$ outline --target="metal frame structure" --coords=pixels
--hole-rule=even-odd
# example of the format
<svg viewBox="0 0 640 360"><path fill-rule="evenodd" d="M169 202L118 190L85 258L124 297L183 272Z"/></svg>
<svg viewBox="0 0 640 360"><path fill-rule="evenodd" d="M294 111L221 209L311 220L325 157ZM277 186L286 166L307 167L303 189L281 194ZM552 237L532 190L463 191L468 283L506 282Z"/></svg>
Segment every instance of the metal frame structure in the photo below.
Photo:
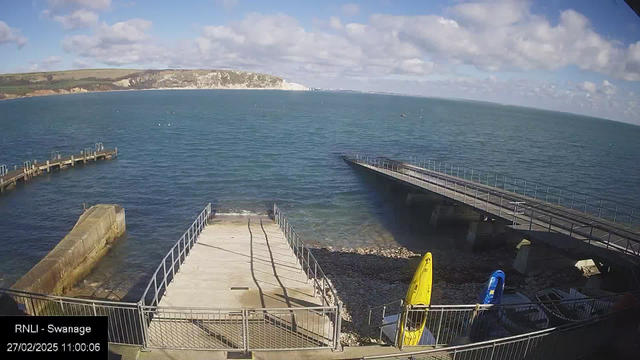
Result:
<svg viewBox="0 0 640 360"><path fill-rule="evenodd" d="M340 349L340 341L341 305L338 301L335 290L306 245L277 206L274 203L274 218L278 224L308 280L313 282L314 296L319 295L322 300L322 307L272 308L231 308L227 309L213 308L175 307L159 306L160 301L197 241L199 235L207 225L207 221L212 215L211 204L208 204L189 228L164 257L155 271L140 300L147 347L194 349L233 349L245 351L258 350L295 350L328 348ZM193 332L194 323L201 330L214 335L204 339L195 337L171 336L172 332Z"/></svg>
<svg viewBox="0 0 640 360"><path fill-rule="evenodd" d="M537 359L545 360L562 359L577 359L590 354L600 346L609 342L616 335L616 331L631 313L639 311L638 304L632 307L610 312L604 315L575 323L517 335L467 344L410 352L370 356L366 356L361 359L383 359L408 360L447 359L456 360L465 359L473 360L477 359L496 360Z"/></svg>
<svg viewBox="0 0 640 360"><path fill-rule="evenodd" d="M534 198L547 203L561 206L614 222L630 228L640 227L640 208L635 207L599 197L571 190L542 183L493 172L481 170L469 167L456 165L438 161L416 157L410 157L408 162L412 165L459 178L511 192Z"/></svg>
<svg viewBox="0 0 640 360"><path fill-rule="evenodd" d="M640 258L640 233L634 228L625 228L603 218L599 218L586 214L581 216L579 220L574 216L573 210L560 206L550 206L519 193L507 191L479 183L470 184L469 180L412 165L383 158L356 155L344 157L350 161L377 169L382 173L416 186L448 197L489 214L494 214L513 222L513 227L523 230L532 230L565 234L579 239L591 244L598 244L607 249L611 249Z"/></svg>
<svg viewBox="0 0 640 360"><path fill-rule="evenodd" d="M496 325L505 325L513 332L523 329L514 329L499 319L511 313L518 312L537 312L535 316L530 316L530 321L541 320L551 315L537 302L509 305L505 304L501 305L482 304L468 305L444 305L412 306L404 304L402 300L393 302L370 308L368 326L380 328L379 340L382 340L382 327L389 326L396 326L396 337L393 341L393 345L401 349L405 346L398 330L399 321L388 322L384 321L385 316L398 314L398 319L403 318L409 322L414 321L418 322L424 319L425 327L434 335L430 345L439 346L446 346L454 342L461 337L466 336L473 342L500 337L502 334L492 332ZM621 298L623 294L615 294L596 298L583 298L543 302L547 307L554 306L561 306L565 309L575 314L574 323L609 313L613 308L614 303ZM530 330L541 330L558 325L557 321L551 320L545 324L539 323L537 327ZM381 311L381 315L376 314Z"/></svg>

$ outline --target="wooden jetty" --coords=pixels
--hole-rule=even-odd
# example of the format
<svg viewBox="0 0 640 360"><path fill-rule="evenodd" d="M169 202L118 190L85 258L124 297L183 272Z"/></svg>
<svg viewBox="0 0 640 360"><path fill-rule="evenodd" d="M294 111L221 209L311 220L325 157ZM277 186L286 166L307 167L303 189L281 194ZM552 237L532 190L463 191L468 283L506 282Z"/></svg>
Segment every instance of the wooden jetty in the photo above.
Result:
<svg viewBox="0 0 640 360"><path fill-rule="evenodd" d="M0 165L0 193L12 188L20 181L26 182L44 173L54 170L62 170L70 166L73 167L78 163L85 164L90 161L106 160L114 158L117 158L118 152L117 147L113 149L105 149L102 143L96 143L94 148L86 148L78 154L65 157L61 156L58 152L53 152L50 160L40 162L36 160L30 161L25 161L21 167L15 165L13 170L9 170L5 165Z"/></svg>

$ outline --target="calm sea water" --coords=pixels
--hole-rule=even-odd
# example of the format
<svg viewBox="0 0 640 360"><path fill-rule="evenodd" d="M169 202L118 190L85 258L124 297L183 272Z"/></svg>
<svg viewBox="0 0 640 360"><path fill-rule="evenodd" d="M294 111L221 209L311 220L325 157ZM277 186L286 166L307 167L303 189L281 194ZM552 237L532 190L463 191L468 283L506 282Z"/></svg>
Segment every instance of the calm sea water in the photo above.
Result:
<svg viewBox="0 0 640 360"><path fill-rule="evenodd" d="M352 169L339 158L340 153L362 153L406 159L412 154L527 178L604 196L633 205L640 205L640 127L569 114L473 102L394 96L321 92L186 90L97 93L0 101L0 164L20 164L27 159L49 159L52 149L68 155L100 141L108 148L118 146L119 159L52 173L0 196L0 286L9 286L33 266L70 230L82 211L82 204L116 203L125 207L128 231L91 276L103 286L127 288L146 281L162 257L209 201L222 212L263 212L276 201L292 221L300 234L310 243L353 247L371 245L446 246L448 238L459 236L467 229L434 231L425 226L425 214L414 214L377 179Z"/></svg>

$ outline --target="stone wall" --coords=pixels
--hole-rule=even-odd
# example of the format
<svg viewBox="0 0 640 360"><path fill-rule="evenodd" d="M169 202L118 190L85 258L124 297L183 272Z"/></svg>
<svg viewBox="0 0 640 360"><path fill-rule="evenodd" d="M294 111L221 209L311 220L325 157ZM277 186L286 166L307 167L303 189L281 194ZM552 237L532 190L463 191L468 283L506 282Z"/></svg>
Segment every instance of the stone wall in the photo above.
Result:
<svg viewBox="0 0 640 360"><path fill-rule="evenodd" d="M120 236L124 234L126 229L125 212L123 208L117 205L98 204L92 207L82 214L74 227L58 244L54 249L50 252L14 285L11 289L44 294L61 295L75 284L86 276L108 250L110 245Z"/></svg>

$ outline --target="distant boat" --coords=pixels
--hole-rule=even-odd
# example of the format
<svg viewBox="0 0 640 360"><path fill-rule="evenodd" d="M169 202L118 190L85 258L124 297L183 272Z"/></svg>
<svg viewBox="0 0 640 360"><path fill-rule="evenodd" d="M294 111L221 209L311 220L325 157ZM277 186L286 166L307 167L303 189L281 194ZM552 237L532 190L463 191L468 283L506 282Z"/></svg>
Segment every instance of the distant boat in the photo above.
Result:
<svg viewBox="0 0 640 360"><path fill-rule="evenodd" d="M405 114L401 114L400 116L402 117L406 117Z"/></svg>
<svg viewBox="0 0 640 360"><path fill-rule="evenodd" d="M478 299L478 303L483 304L500 304L505 284L505 273L501 270L495 270L490 276L482 291L480 293Z"/></svg>
<svg viewBox="0 0 640 360"><path fill-rule="evenodd" d="M501 305L499 305L498 316L500 324L513 334L517 334L546 329L549 325L549 319L547 315L538 304L532 304L530 299L522 293L515 291L511 291L505 290L502 297Z"/></svg>

